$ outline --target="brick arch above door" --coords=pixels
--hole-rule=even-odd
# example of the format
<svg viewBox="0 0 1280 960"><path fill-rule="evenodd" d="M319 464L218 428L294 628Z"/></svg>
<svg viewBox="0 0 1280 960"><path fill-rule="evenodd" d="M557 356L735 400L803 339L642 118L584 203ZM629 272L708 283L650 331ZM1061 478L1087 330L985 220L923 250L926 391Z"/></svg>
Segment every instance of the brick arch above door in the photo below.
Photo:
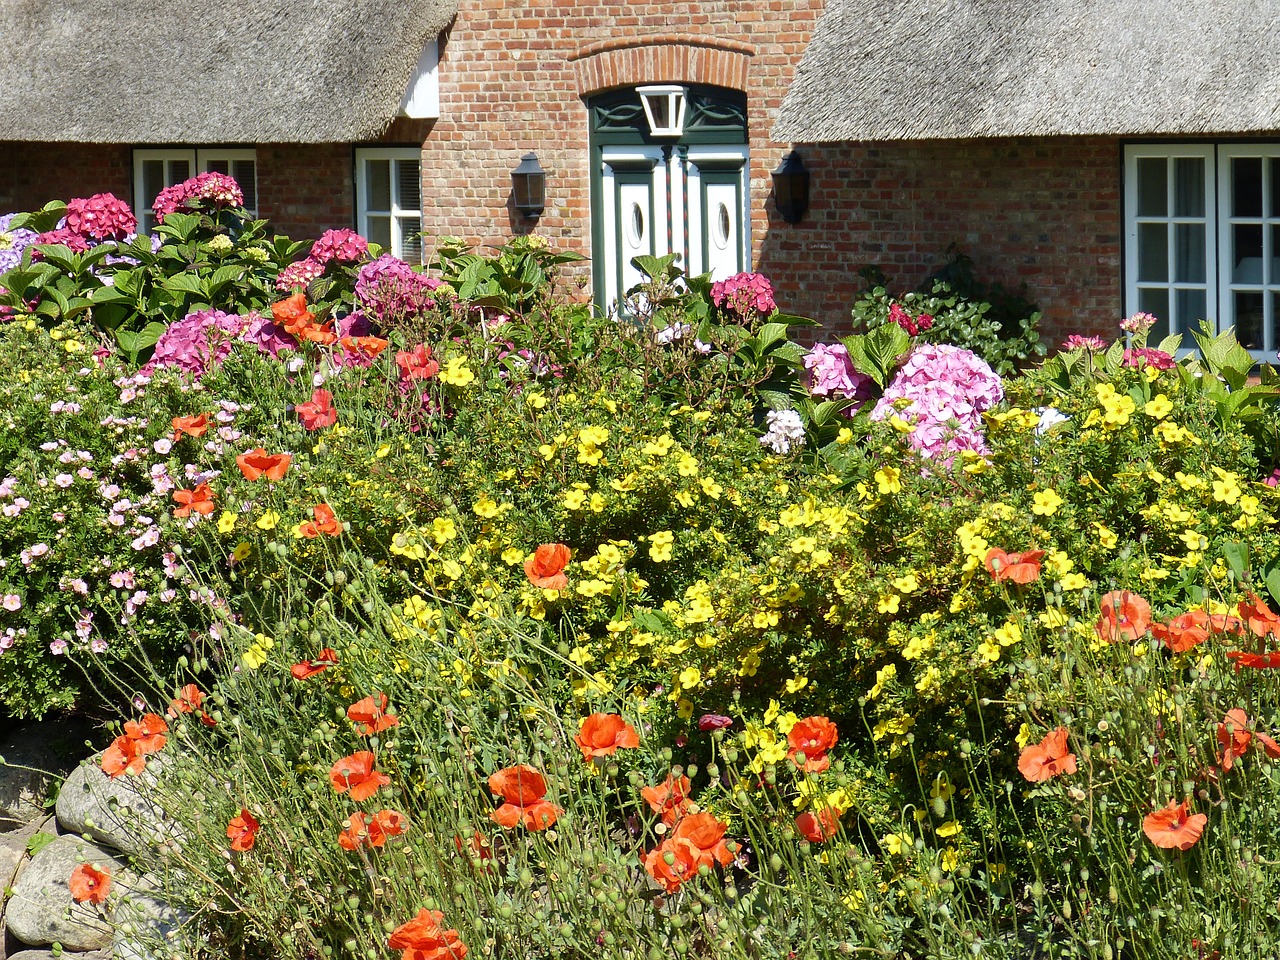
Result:
<svg viewBox="0 0 1280 960"><path fill-rule="evenodd" d="M678 83L703 84L746 91L748 65L755 54L754 45L728 40L709 39L685 34L664 34L654 36L612 39L583 46L568 58L576 70L579 96L587 96L613 88L656 83Z"/></svg>

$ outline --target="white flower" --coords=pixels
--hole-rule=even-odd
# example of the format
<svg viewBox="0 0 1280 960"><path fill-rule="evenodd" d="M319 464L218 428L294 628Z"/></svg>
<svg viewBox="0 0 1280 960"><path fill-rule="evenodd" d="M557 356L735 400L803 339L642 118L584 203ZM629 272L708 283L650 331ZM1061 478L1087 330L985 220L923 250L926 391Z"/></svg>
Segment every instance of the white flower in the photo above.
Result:
<svg viewBox="0 0 1280 960"><path fill-rule="evenodd" d="M805 433L803 423L798 413L793 410L772 410L767 413L768 429L759 441L779 454L787 454L795 447L803 446Z"/></svg>

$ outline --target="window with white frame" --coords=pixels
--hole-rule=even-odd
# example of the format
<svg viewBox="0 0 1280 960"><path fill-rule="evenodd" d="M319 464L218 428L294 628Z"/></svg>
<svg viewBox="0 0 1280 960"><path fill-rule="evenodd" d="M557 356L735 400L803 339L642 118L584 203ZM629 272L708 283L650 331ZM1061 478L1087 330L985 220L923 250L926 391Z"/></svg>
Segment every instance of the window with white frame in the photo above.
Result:
<svg viewBox="0 0 1280 960"><path fill-rule="evenodd" d="M1217 144L1136 144L1125 147L1126 312L1147 311L1161 321L1153 336L1170 331L1188 336L1202 318L1212 321L1218 331L1234 326L1239 341L1261 360L1280 350L1280 143L1262 144L1226 142Z"/></svg>
<svg viewBox="0 0 1280 960"><path fill-rule="evenodd" d="M422 258L421 149L414 147L372 147L357 149L355 155L357 232L409 263L420 263Z"/></svg>
<svg viewBox="0 0 1280 960"><path fill-rule="evenodd" d="M203 172L217 172L232 176L238 183L245 197L245 206L251 216L257 217L256 151L252 149L210 148L165 148L161 149L135 149L133 155L134 191L135 212L141 233L149 233L156 227L151 205L162 190Z"/></svg>

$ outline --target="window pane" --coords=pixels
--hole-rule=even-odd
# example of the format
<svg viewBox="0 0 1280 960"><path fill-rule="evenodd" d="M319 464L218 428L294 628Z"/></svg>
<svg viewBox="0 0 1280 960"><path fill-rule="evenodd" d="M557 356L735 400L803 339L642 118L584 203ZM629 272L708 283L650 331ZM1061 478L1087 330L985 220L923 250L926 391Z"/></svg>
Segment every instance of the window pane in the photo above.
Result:
<svg viewBox="0 0 1280 960"><path fill-rule="evenodd" d="M390 216L369 216L366 222L366 239L371 242L379 244L385 251L390 252L391 243Z"/></svg>
<svg viewBox="0 0 1280 960"><path fill-rule="evenodd" d="M1181 217L1201 217L1205 215L1205 161L1201 158L1183 158L1174 159L1174 215Z"/></svg>
<svg viewBox="0 0 1280 960"><path fill-rule="evenodd" d="M1137 216L1167 216L1167 161L1163 158L1146 158L1137 160Z"/></svg>
<svg viewBox="0 0 1280 960"><path fill-rule="evenodd" d="M1262 251L1263 229L1261 224L1234 224L1232 228L1232 283L1262 283Z"/></svg>
<svg viewBox="0 0 1280 960"><path fill-rule="evenodd" d="M1166 223L1138 224L1138 281L1168 281L1168 229Z"/></svg>
<svg viewBox="0 0 1280 960"><path fill-rule="evenodd" d="M421 217L398 217L397 221L399 226L402 250L400 254L401 258L412 264L422 263Z"/></svg>
<svg viewBox="0 0 1280 960"><path fill-rule="evenodd" d="M164 160L144 160L142 164L142 175L144 199L148 207L152 204L160 192L168 185L164 178Z"/></svg>
<svg viewBox="0 0 1280 960"><path fill-rule="evenodd" d="M416 161L396 161L397 173L397 205L400 210L406 212L421 211L421 186L420 163Z"/></svg>
<svg viewBox="0 0 1280 960"><path fill-rule="evenodd" d="M1205 289L1197 290L1176 290L1175 295L1176 321L1179 330L1190 331L1199 329L1199 320L1206 318L1207 310L1207 298ZM1152 336L1150 341L1155 342L1157 337Z"/></svg>
<svg viewBox="0 0 1280 960"><path fill-rule="evenodd" d="M245 205L246 209L257 212L256 181L256 160L236 160L231 162L231 174L240 186L245 198Z"/></svg>
<svg viewBox="0 0 1280 960"><path fill-rule="evenodd" d="M1280 217L1280 162L1280 158L1273 157L1268 159L1268 165L1270 180L1270 215L1274 217Z"/></svg>
<svg viewBox="0 0 1280 960"><path fill-rule="evenodd" d="M205 166L208 172L214 172L226 175L230 175L230 161L225 159L213 159L206 162Z"/></svg>
<svg viewBox="0 0 1280 960"><path fill-rule="evenodd" d="M1149 340L1157 342L1170 332L1169 317L1169 294L1167 288L1156 288L1152 289L1140 289L1138 293L1138 310L1156 316L1159 322L1150 330Z"/></svg>
<svg viewBox="0 0 1280 960"><path fill-rule="evenodd" d="M369 210L390 211L391 207L391 185L390 160L367 160L366 165L367 205Z"/></svg>
<svg viewBox="0 0 1280 960"><path fill-rule="evenodd" d="M1179 282L1206 282L1205 226L1201 224L1174 224L1175 250L1175 280Z"/></svg>
<svg viewBox="0 0 1280 960"><path fill-rule="evenodd" d="M1234 158L1232 162L1232 216L1241 217L1260 217L1262 213L1262 157Z"/></svg>
<svg viewBox="0 0 1280 960"><path fill-rule="evenodd" d="M174 185L191 178L191 163L187 160L183 159L181 160L175 160L170 162L169 176L167 185Z"/></svg>
<svg viewBox="0 0 1280 960"><path fill-rule="evenodd" d="M1263 293L1259 291L1236 291L1234 297L1236 337L1242 345L1248 349L1259 350L1263 348Z"/></svg>

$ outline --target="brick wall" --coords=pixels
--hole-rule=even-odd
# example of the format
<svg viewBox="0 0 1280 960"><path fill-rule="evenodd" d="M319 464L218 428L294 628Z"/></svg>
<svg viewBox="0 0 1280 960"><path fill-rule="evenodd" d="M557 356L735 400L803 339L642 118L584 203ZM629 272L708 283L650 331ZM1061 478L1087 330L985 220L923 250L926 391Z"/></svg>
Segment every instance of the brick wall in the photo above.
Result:
<svg viewBox="0 0 1280 960"><path fill-rule="evenodd" d="M38 209L50 200L110 192L121 198L132 198L131 150L125 146L107 145L0 143L0 213Z"/></svg>
<svg viewBox="0 0 1280 960"><path fill-rule="evenodd" d="M1016 288L1025 282L1029 295L1045 311L1044 330L1054 343L1070 332L1113 334L1122 311L1121 262L1120 146L1114 139L1057 138L952 142L798 145L811 174L811 210L798 226L772 219L763 240L757 267L776 279L783 308L820 319L831 329L847 328L850 305L862 287L856 270L867 263L884 267L894 293L910 289L945 261L945 250L953 243L974 260L977 277Z"/></svg>
<svg viewBox="0 0 1280 960"><path fill-rule="evenodd" d="M259 216L270 221L273 230L296 239L313 239L328 229L354 227L353 148L348 144L297 145L271 144L257 146Z"/></svg>

